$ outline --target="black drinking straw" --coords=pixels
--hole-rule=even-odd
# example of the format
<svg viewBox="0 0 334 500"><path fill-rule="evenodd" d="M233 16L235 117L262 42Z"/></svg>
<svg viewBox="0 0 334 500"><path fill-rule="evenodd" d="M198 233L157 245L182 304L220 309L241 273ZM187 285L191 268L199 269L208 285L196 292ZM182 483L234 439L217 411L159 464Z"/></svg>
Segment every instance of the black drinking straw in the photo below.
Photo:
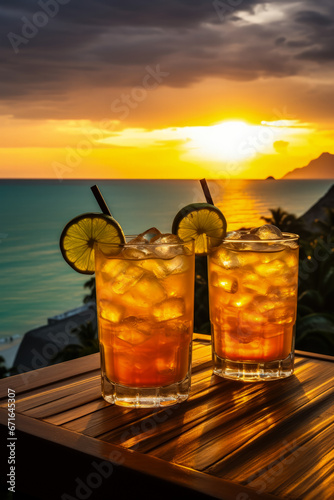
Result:
<svg viewBox="0 0 334 500"><path fill-rule="evenodd" d="M206 179L205 178L200 180L201 185L207 202L208 203L212 205L214 205L211 195Z"/></svg>
<svg viewBox="0 0 334 500"><path fill-rule="evenodd" d="M106 215L112 216L112 215L100 191L97 185L95 185L91 187L91 189L99 205L102 212Z"/></svg>

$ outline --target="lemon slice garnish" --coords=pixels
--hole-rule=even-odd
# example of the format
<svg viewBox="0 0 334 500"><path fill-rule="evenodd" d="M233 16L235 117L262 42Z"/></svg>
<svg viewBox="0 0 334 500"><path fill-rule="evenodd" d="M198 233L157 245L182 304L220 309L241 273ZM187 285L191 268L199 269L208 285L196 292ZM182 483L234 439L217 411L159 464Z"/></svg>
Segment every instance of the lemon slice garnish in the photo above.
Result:
<svg viewBox="0 0 334 500"><path fill-rule="evenodd" d="M76 271L83 274L94 274L95 269L94 254L94 245L97 243L102 246L123 244L125 240L122 229L118 222L110 216L100 213L87 213L78 216L71 220L65 227L62 232L60 239L60 248L65 261Z"/></svg>
<svg viewBox="0 0 334 500"><path fill-rule="evenodd" d="M207 203L196 203L185 206L178 212L173 221L172 232L178 235L182 240L186 241L191 239L195 239L195 253L198 255L206 255L210 248L218 246L226 235L227 222L224 216L220 210L215 206Z"/></svg>

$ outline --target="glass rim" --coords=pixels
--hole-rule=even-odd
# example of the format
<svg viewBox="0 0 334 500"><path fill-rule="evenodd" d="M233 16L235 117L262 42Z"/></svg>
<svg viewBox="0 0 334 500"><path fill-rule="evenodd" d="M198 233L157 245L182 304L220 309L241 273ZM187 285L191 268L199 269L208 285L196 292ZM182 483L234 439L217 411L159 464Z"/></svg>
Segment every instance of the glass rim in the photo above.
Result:
<svg viewBox="0 0 334 500"><path fill-rule="evenodd" d="M247 243L245 242L252 243L260 243L258 244L264 243L269 244L267 243L278 244L276 243L284 244L284 242L298 241L300 237L297 233L282 232L283 237L272 239L250 239L244 240L235 238L235 239L231 238L227 239L225 238L221 240L221 243ZM240 230L239 233L246 234L250 234L249 231L245 230Z"/></svg>
<svg viewBox="0 0 334 500"><path fill-rule="evenodd" d="M148 246L153 248L163 246L173 247L189 245L189 244L194 245L195 241L194 237L187 240L183 240L180 242L167 242L165 243L161 242L157 243L143 242L133 243L129 243L129 241L125 241L124 243L106 242L101 243L97 242L94 243L94 247L104 247L102 248L111 247L139 247ZM136 235L125 235L125 239L133 239L140 235L138 234Z"/></svg>

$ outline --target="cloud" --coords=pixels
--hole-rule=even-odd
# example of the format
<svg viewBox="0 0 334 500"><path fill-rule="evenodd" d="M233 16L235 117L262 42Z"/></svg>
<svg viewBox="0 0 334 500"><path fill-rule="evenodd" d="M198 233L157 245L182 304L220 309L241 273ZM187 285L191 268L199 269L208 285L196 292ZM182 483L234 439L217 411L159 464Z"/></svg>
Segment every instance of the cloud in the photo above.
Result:
<svg viewBox="0 0 334 500"><path fill-rule="evenodd" d="M315 11L307 10L309 11L302 11L297 14L295 18L295 21L299 23L306 24L306 25L318 27L329 26L333 25L333 19L325 15Z"/></svg>
<svg viewBox="0 0 334 500"><path fill-rule="evenodd" d="M297 57L299 59L309 60L317 62L329 62L334 61L334 47L323 47L321 48L316 48L304 51L300 53Z"/></svg>
<svg viewBox="0 0 334 500"><path fill-rule="evenodd" d="M208 0L144 0L140 2L136 0L61 0L38 0L15 0L9 2L1 0L3 11L0 23L2 43L0 50L0 98L4 107L10 109L15 105L15 115L20 116L28 102L42 102L44 113L52 117L54 113L60 113L60 105L68 112L71 105L65 98L76 89L88 93L92 90L136 87L142 80L148 65L154 68L158 65L169 74L162 85L174 88L186 87L210 77L236 81L249 81L266 78L280 78L297 75L308 75L310 71L309 62L333 61L334 32L331 28L334 17L334 6L328 1L323 2L316 12L313 0L303 2L251 0L230 8L223 16L215 6L225 4ZM54 4L55 14L48 14L45 5ZM318 66L318 77L322 69Z"/></svg>
<svg viewBox="0 0 334 500"><path fill-rule="evenodd" d="M263 121L259 124L251 124L241 121L233 121L227 120L208 126L195 126L173 127L149 130L142 128L127 128L114 132L98 141L100 145L135 148L139 149L154 148L157 152L164 148L176 148L183 154L182 158L189 160L195 160L199 158L215 161L245 161L260 154L286 153L289 144L302 144L314 131L309 124L304 124L294 120L281 120L270 122Z"/></svg>
<svg viewBox="0 0 334 500"><path fill-rule="evenodd" d="M273 146L276 152L280 154L288 152L287 151L287 150L289 143L288 141L280 140L279 141L275 141L273 144Z"/></svg>

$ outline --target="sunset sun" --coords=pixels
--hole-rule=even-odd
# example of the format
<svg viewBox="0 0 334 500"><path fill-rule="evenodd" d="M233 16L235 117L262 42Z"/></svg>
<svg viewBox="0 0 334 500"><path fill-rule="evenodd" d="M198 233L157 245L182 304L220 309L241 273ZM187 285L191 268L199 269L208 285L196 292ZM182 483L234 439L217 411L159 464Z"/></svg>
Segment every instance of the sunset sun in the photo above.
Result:
<svg viewBox="0 0 334 500"><path fill-rule="evenodd" d="M248 140L254 132L254 127L243 121L225 121L217 124L205 127L197 127L185 128L183 132L189 140L187 144L187 150L195 155L215 160L241 160L252 157L254 154L253 148L247 148Z"/></svg>

